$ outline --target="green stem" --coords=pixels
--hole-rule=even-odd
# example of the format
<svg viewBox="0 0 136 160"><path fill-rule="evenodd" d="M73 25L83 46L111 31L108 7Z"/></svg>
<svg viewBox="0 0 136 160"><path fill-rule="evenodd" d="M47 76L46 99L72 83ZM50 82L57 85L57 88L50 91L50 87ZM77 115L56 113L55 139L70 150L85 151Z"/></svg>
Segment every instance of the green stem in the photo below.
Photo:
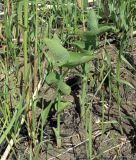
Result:
<svg viewBox="0 0 136 160"><path fill-rule="evenodd" d="M89 146L90 160L94 159L93 158L92 156L93 154L92 140L92 106L91 106L89 120Z"/></svg>
<svg viewBox="0 0 136 160"><path fill-rule="evenodd" d="M81 100L82 98L81 105L82 103L81 108L81 117L82 119L85 115L85 106L86 92L87 78L85 75L83 79L82 91L82 95Z"/></svg>
<svg viewBox="0 0 136 160"><path fill-rule="evenodd" d="M25 110L27 117L28 129L27 127L28 131L28 135L31 136L31 130L32 124L31 126L32 118L30 106L30 93L31 89L30 88L31 82L32 81L28 82L29 75L28 72L29 74L28 61L28 0L24 0L24 37L23 42L24 58L24 90L23 95L25 98Z"/></svg>
<svg viewBox="0 0 136 160"><path fill-rule="evenodd" d="M25 43L23 43L24 47L23 45L24 49L24 78L25 84L26 86L27 80L28 67L27 60L28 62L27 51L27 41L28 27L28 0L24 0L24 28L25 26L24 33L24 38L23 42Z"/></svg>
<svg viewBox="0 0 136 160"><path fill-rule="evenodd" d="M86 69L86 65L85 63L82 67L83 71L82 75L83 75L82 85L81 94L80 102L81 108L81 119L83 120L83 124L84 126L85 118L84 120L85 114L86 107L85 109L86 98L87 94L86 95L87 89L87 75L86 71L85 67Z"/></svg>
<svg viewBox="0 0 136 160"><path fill-rule="evenodd" d="M104 100L104 90L102 88L102 136L104 133L104 129L105 131L104 124L105 113Z"/></svg>
<svg viewBox="0 0 136 160"><path fill-rule="evenodd" d="M35 0L35 48L34 63L34 91L36 89L38 81L37 74L37 65L38 59L37 61L38 55L37 51L38 41L38 17L37 4L37 0Z"/></svg>
<svg viewBox="0 0 136 160"><path fill-rule="evenodd" d="M57 116L57 147L60 148L61 146L61 142L60 129L60 113L58 113ZM58 93L58 97L57 110L59 110L60 102L60 93Z"/></svg>
<svg viewBox="0 0 136 160"><path fill-rule="evenodd" d="M88 131L89 123L88 118L89 114L87 110L86 112L86 117L85 130L85 139L88 139ZM88 146L89 148L88 143L87 141L86 144L86 155L88 160L89 158L89 151Z"/></svg>

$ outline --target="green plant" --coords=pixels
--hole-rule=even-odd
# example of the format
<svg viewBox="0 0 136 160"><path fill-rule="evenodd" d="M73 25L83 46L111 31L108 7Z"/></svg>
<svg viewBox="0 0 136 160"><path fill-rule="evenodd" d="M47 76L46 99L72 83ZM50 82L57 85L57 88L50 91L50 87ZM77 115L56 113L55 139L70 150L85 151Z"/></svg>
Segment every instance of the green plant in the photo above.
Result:
<svg viewBox="0 0 136 160"><path fill-rule="evenodd" d="M80 105L80 117L82 122L83 132L85 132L85 139L90 141L86 143L86 151L87 159L93 159L93 143L94 119L93 107L95 102L99 101L100 112L98 128L101 132L100 137L100 142L103 142L107 128L114 124L118 127L123 135L123 120L128 119L136 120L133 116L124 116L122 113L122 102L121 87L123 86L125 90L136 90L130 79L125 79L122 75L122 68L129 72L131 69L131 73L135 78L135 68L127 58L128 52L127 50L131 45L133 38L132 34L136 27L135 0L108 0L102 1L98 0L94 2L96 6L95 9L88 10L87 0L73 1L64 0L48 1L35 0L31 1L25 0L16 1L2 0L4 14L2 20L0 19L0 108L0 123L1 127L0 132L0 145L7 145L2 157L7 158L8 154L12 152L17 160L23 157L16 155L16 148L20 143L24 135L19 133L23 129L22 125L26 126L27 132L26 136L30 141L28 147L29 159L37 159L43 146L47 143L51 144L51 140L44 136L49 120L49 116L54 108L57 124L57 126L53 127L54 134L56 139L58 149L61 147L61 117L66 109L74 104L68 101L63 101L63 97L71 94L71 87L64 81L71 73L71 69L75 71L75 75L81 76L81 89L78 96ZM114 55L110 55L106 48L107 46L111 46L109 39L109 34L116 40L115 44L118 50ZM46 106L44 96L46 93L46 82L50 88L54 88L55 94ZM113 102L116 107L118 114L116 120L107 119L107 108L112 110ZM96 158L102 157L104 153L105 148L101 148ZM105 107L107 100L111 109ZM112 62L112 57L115 57L115 63ZM101 47L103 48L101 53L98 51ZM99 100L94 101L98 96ZM111 139L114 143L115 138ZM100 41L103 37L104 41ZM117 156L120 153L116 152ZM40 111L37 113L38 108ZM1 19L1 11L0 16Z"/></svg>
<svg viewBox="0 0 136 160"><path fill-rule="evenodd" d="M56 71L51 72L46 78L49 85L53 85L56 89L57 87L57 100L56 98L57 104L56 103L57 113L57 129L54 128L54 130L57 140L58 144L57 142L58 147L60 147L60 115L59 111L61 108L65 108L67 105L67 103L61 102L61 94L70 94L71 90L64 82L64 79L66 75L68 72L69 68L75 67L75 66L84 64L89 61L93 59L93 54L89 53L90 52L82 53L76 53L67 51L61 44L60 41L56 35L55 34L53 39L46 39L45 41L49 49L47 56L48 61L53 63L53 66L55 66L59 67L60 72L59 73ZM82 104L81 109L82 110L81 113L82 113L85 108L84 109L84 104ZM63 74L62 68L66 69ZM86 83L85 81L84 86L85 88ZM85 94L85 90L83 88L84 92ZM83 98L85 98L84 96Z"/></svg>

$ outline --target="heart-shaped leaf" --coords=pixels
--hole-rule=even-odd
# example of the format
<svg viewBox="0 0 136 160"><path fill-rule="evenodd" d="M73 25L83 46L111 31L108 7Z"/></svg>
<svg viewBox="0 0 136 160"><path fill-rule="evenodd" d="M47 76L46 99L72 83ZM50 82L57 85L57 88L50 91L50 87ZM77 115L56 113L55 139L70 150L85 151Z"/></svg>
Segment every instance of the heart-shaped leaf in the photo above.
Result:
<svg viewBox="0 0 136 160"><path fill-rule="evenodd" d="M70 52L69 51L70 57L67 63L62 66L70 68L77 66L78 65L82 65L80 64L86 63L93 59L95 58L93 57L95 57L93 53L88 54L88 52L84 53Z"/></svg>
<svg viewBox="0 0 136 160"><path fill-rule="evenodd" d="M47 55L50 56L54 59L54 60L56 64L56 65L60 66L64 64L68 61L69 57L69 53L68 53L67 49L64 48L61 44L59 40L55 37L56 38L50 39L46 38L45 41L46 44L50 52L51 53Z"/></svg>
<svg viewBox="0 0 136 160"><path fill-rule="evenodd" d="M97 45L97 38L100 34L110 31L117 32L115 27L107 25L105 25L99 26L98 23L98 19L96 14L94 10L92 9L91 9L88 14L88 18L87 25L88 31L82 32L83 31L78 31L78 35L81 37L85 44L85 49L88 50L89 48L94 49L96 49Z"/></svg>

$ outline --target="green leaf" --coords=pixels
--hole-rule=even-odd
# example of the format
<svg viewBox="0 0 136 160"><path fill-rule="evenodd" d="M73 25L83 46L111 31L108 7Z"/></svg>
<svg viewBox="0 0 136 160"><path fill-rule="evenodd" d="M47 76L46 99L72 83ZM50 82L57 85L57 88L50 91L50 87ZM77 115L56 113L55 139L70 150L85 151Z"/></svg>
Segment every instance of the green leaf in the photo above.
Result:
<svg viewBox="0 0 136 160"><path fill-rule="evenodd" d="M57 114L59 114L63 112L64 110L64 109L68 108L71 104L71 102L62 102L62 100L59 104L58 109L57 108L57 102L55 106L55 107L57 111Z"/></svg>
<svg viewBox="0 0 136 160"><path fill-rule="evenodd" d="M84 41L88 41L91 37L100 35L101 34L109 31L116 32L117 32L116 28L112 26L102 25L101 25L98 30L91 31L87 31L78 33Z"/></svg>
<svg viewBox="0 0 136 160"><path fill-rule="evenodd" d="M92 48L90 49L95 49L96 48L97 40L97 34L98 30L96 31L92 31L80 32L79 35L81 37L85 44L85 50L88 50L90 46Z"/></svg>
<svg viewBox="0 0 136 160"><path fill-rule="evenodd" d="M56 33L55 33L53 37L53 39L57 41L58 43L62 45L61 41Z"/></svg>
<svg viewBox="0 0 136 160"><path fill-rule="evenodd" d="M112 31L113 32L117 32L116 28L112 26L108 25L110 26L106 25L101 25L103 26L99 27L97 34L98 35L99 35L106 32Z"/></svg>
<svg viewBox="0 0 136 160"><path fill-rule="evenodd" d="M57 84L60 78L59 73L58 75L57 71L52 71L54 72L51 72L47 75L46 80L49 85L56 84Z"/></svg>
<svg viewBox="0 0 136 160"><path fill-rule="evenodd" d="M71 68L76 66L79 65L86 63L93 59L94 59L95 55L94 57L94 54L91 52L89 55L88 52L84 53L70 52L69 51L70 57L67 63L62 66L66 67Z"/></svg>
<svg viewBox="0 0 136 160"><path fill-rule="evenodd" d="M84 51L85 45L86 44L82 41L76 41L71 44L74 45L78 50L83 51Z"/></svg>
<svg viewBox="0 0 136 160"><path fill-rule="evenodd" d="M110 121L100 122L98 123L100 124L117 124L119 123L115 120Z"/></svg>
<svg viewBox="0 0 136 160"><path fill-rule="evenodd" d="M95 49L97 45L97 36L98 36L103 33L111 31L113 32L117 32L116 28L112 26L104 25L100 26L99 28L92 30L83 32L79 32L78 30L78 34L82 39L85 43L85 49L88 50L90 46L92 48L90 49Z"/></svg>
<svg viewBox="0 0 136 160"><path fill-rule="evenodd" d="M53 130L55 134L56 138L60 137L59 136L59 132L57 128L53 127Z"/></svg>
<svg viewBox="0 0 136 160"><path fill-rule="evenodd" d="M130 69L136 70L129 62L123 55L121 55L121 59L129 66L132 68Z"/></svg>
<svg viewBox="0 0 136 160"><path fill-rule="evenodd" d="M46 37L45 42L50 52L50 54L48 54L49 57L51 53L51 57L53 57L53 58L55 61L56 65L60 66L64 64L68 61L69 57L69 54L67 50L61 45L59 40L55 38L54 39L50 39L47 38Z"/></svg>
<svg viewBox="0 0 136 160"><path fill-rule="evenodd" d="M87 22L89 32L90 31L94 31L95 33L98 29L98 23L97 16L94 10L92 9L91 9L88 14L88 21Z"/></svg>
<svg viewBox="0 0 136 160"><path fill-rule="evenodd" d="M22 108L23 101L22 103L22 98L21 100L16 111L15 111L13 116L8 125L8 126L3 133L0 138L0 146L4 140L4 138L5 140L7 136L10 132L16 121L18 121L25 108L23 106Z"/></svg>
<svg viewBox="0 0 136 160"><path fill-rule="evenodd" d="M124 26L125 30L128 30L128 24L127 26L126 21L128 18L126 14L125 16L126 8L127 3L125 1L121 3L120 8L120 13L121 25Z"/></svg>
<svg viewBox="0 0 136 160"><path fill-rule="evenodd" d="M88 41L89 40L90 42L90 38L97 35L98 30L96 31L86 31L84 32L78 31L78 35L84 40L82 41Z"/></svg>
<svg viewBox="0 0 136 160"><path fill-rule="evenodd" d="M60 76L58 72L56 71L52 71L54 72L49 73L46 78L47 83L57 89L59 89L57 90L61 92L61 93L65 95L69 95L71 93L71 89L70 86L67 85Z"/></svg>
<svg viewBox="0 0 136 160"><path fill-rule="evenodd" d="M57 147L60 148L61 146L61 141L60 130L59 132L58 128L53 127L53 129L56 139L57 143Z"/></svg>
<svg viewBox="0 0 136 160"><path fill-rule="evenodd" d="M124 119L131 120L135 123L136 121L136 117L134 116L129 115L131 116L125 116L127 115L123 116Z"/></svg>
<svg viewBox="0 0 136 160"><path fill-rule="evenodd" d="M49 115L50 110L52 106L52 101L46 108L42 110L41 114L42 122L42 126L44 126L44 125L47 121L47 119Z"/></svg>
<svg viewBox="0 0 136 160"><path fill-rule="evenodd" d="M126 85L134 89L136 88L129 82L125 80L119 79L118 82Z"/></svg>
<svg viewBox="0 0 136 160"><path fill-rule="evenodd" d="M61 80L60 80L57 85L62 94L66 95L70 95L71 91L71 90L70 86L66 84L66 83Z"/></svg>

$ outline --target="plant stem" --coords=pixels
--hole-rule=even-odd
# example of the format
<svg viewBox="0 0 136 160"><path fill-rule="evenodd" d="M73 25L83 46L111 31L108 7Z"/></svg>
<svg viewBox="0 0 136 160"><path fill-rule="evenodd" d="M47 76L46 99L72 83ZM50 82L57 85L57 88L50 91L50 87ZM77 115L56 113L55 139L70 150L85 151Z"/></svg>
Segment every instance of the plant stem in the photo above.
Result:
<svg viewBox="0 0 136 160"><path fill-rule="evenodd" d="M25 86L27 82L28 77L27 79L28 68L28 64L27 63L28 59L27 50L27 41L28 27L28 0L24 0L24 25L25 29L24 30L24 39L23 43L24 47L23 45L24 49L24 76Z"/></svg>
<svg viewBox="0 0 136 160"><path fill-rule="evenodd" d="M85 64L82 66L83 74L82 72L83 77L82 82L81 97L80 99L81 111L81 117L83 121L83 125L85 125L85 121L84 116L85 118L85 113L86 107L85 109L86 98L87 94L86 96L87 88L87 74L85 69L87 64Z"/></svg>
<svg viewBox="0 0 136 160"><path fill-rule="evenodd" d="M57 137L57 147L60 148L61 146L61 142L60 129L60 113L58 113L57 116L57 134L58 132ZM57 110L59 109L60 103L60 93L58 93L58 97Z"/></svg>
<svg viewBox="0 0 136 160"><path fill-rule="evenodd" d="M38 36L38 17L37 4L37 0L35 0L35 48L34 63L34 91L35 89L36 88L38 83L37 72L37 63L38 59L37 61L38 55L37 50Z"/></svg>
<svg viewBox="0 0 136 160"><path fill-rule="evenodd" d="M88 139L88 128L89 130L88 126L89 128L89 123L88 118L89 114L86 110L86 118L85 131L85 139ZM89 158L90 153L89 155L89 148L88 150L89 145L88 147L88 142L86 142L86 155L88 160Z"/></svg>
<svg viewBox="0 0 136 160"><path fill-rule="evenodd" d="M90 158L89 156L90 160L92 160L93 151L92 144L92 137L93 139L92 134L92 105L89 112L90 113L89 120L89 148Z"/></svg>
<svg viewBox="0 0 136 160"><path fill-rule="evenodd" d="M28 83L28 78L30 78L28 72L29 74L28 65L28 48L27 50L28 46L27 44L28 42L28 35L27 37L28 31L28 0L24 0L24 38L23 45L24 49L23 47L24 51L24 96L26 100L25 105L26 106L25 109L27 117L28 127L28 133L30 137L31 129L30 130L31 126L32 118L32 113L30 107L30 86L29 84L31 83Z"/></svg>

